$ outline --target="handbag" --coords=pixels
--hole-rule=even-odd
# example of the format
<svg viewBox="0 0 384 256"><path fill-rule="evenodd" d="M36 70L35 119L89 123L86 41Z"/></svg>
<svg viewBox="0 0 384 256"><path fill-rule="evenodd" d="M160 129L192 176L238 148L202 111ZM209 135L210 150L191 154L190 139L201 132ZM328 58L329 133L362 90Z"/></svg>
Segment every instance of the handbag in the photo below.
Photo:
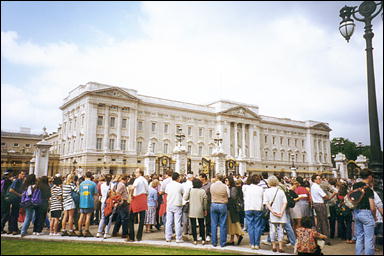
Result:
<svg viewBox="0 0 384 256"><path fill-rule="evenodd" d="M269 209L265 206L264 206L262 214L262 217L265 219L269 219L270 215L270 213ZM278 189L277 189L271 204L271 208L273 204L278 191Z"/></svg>

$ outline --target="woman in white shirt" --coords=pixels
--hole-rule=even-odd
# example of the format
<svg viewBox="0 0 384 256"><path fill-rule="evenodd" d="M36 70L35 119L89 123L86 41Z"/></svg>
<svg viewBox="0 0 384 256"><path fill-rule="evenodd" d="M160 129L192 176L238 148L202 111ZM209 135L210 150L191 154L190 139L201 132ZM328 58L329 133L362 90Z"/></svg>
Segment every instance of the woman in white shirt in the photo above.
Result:
<svg viewBox="0 0 384 256"><path fill-rule="evenodd" d="M285 212L287 204L287 200L284 191L278 188L279 181L276 176L270 176L268 179L268 185L271 187L267 189L264 194L264 202L269 210L270 212L270 237L271 239L273 252L277 252L276 245L278 241L279 247L278 252L284 252L283 247L283 236L284 238L283 229L283 225L287 222L287 218ZM277 235L277 242L276 239L276 233Z"/></svg>
<svg viewBox="0 0 384 256"><path fill-rule="evenodd" d="M257 185L260 181L260 177L257 175L253 175L250 179L250 185L243 185L242 189L244 198L244 203L245 217L247 221L248 228L247 229L250 239L251 249L260 249L260 238L262 234L263 228L262 214L263 204L263 193L264 191L262 187Z"/></svg>
<svg viewBox="0 0 384 256"><path fill-rule="evenodd" d="M111 183L112 178L111 174L107 174L105 177L106 182L103 182L100 187L101 193L101 200L100 198L101 204L101 220L99 224L98 231L96 237L101 237L104 230L104 239L108 238L110 237L109 233L112 221L112 215L111 215L107 217L104 215L104 210L106 206L106 200L112 188L114 187L112 181Z"/></svg>

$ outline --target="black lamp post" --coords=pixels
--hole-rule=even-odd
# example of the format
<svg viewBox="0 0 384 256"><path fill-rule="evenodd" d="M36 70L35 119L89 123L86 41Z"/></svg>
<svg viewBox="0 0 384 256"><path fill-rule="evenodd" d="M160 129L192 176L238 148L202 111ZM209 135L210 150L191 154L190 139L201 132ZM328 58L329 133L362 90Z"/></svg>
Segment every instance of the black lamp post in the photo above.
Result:
<svg viewBox="0 0 384 256"><path fill-rule="evenodd" d="M376 97L374 72L372 39L374 35L372 28L372 20L383 10L383 0L377 3L374 1L364 1L359 7L355 6L353 7L345 6L340 11L340 16L342 20L339 28L342 35L348 42L353 33L355 25L354 21L351 17L353 14L353 18L359 21L364 22L365 26L365 30L364 37L366 41L367 65L368 95L369 116L370 136L370 141L371 157L369 167L373 170L375 178L375 189L382 196L383 164L379 130ZM357 12L363 17L361 18L355 17Z"/></svg>

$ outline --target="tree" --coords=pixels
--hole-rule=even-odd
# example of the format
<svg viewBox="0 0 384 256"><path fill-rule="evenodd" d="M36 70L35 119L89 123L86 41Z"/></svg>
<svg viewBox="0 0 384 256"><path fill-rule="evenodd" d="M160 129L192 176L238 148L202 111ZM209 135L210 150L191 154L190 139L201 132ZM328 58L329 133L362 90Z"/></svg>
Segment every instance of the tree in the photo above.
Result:
<svg viewBox="0 0 384 256"><path fill-rule="evenodd" d="M370 159L370 146L368 145L364 146L360 145L358 146L356 143L344 138L340 137L338 138L333 138L331 142L331 155L335 155L340 152L346 155L346 158L350 160L356 160L357 156L361 154L365 156L369 159Z"/></svg>

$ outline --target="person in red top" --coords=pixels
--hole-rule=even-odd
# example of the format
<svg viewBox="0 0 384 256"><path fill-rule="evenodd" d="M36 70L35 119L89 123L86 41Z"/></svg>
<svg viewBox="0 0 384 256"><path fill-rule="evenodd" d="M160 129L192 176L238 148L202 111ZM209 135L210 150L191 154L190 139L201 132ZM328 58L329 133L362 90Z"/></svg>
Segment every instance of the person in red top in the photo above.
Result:
<svg viewBox="0 0 384 256"><path fill-rule="evenodd" d="M327 236L324 235L318 232L314 229L312 229L312 221L310 217L308 216L304 216L301 220L302 227L297 228L296 233L297 234L296 241L297 251L298 255L323 255L320 248L317 244L316 240L319 239L327 239Z"/></svg>
<svg viewBox="0 0 384 256"><path fill-rule="evenodd" d="M294 222L294 230L301 226L301 221L302 217L306 216L310 216L310 193L309 188L304 187L303 183L304 183L303 177L299 176L298 176L294 185L294 192L299 196L293 200L297 201L296 202L295 207L290 210L291 216L293 218Z"/></svg>

